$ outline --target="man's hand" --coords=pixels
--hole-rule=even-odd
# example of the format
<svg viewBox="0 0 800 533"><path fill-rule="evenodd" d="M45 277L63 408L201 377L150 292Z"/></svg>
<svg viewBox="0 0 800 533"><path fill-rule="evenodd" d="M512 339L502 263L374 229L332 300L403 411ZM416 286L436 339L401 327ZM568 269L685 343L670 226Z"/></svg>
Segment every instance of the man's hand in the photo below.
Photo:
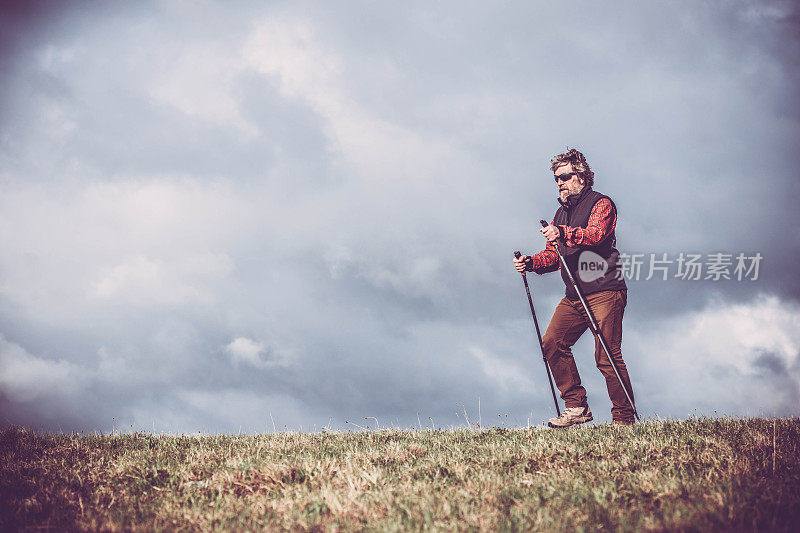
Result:
<svg viewBox="0 0 800 533"><path fill-rule="evenodd" d="M549 226L541 228L540 231L546 238L549 241L555 241L560 237L560 233L559 228L553 225L549 225Z"/></svg>
<svg viewBox="0 0 800 533"><path fill-rule="evenodd" d="M526 269L526 264L530 259L530 257L526 255L522 255L518 258L514 258L514 264L517 271L521 273L525 273Z"/></svg>

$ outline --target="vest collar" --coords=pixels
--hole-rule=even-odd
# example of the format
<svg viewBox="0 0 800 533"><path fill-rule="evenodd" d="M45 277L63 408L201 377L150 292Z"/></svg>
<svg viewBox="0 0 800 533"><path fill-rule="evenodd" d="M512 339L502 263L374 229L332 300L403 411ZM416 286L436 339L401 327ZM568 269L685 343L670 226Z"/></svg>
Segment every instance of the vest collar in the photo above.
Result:
<svg viewBox="0 0 800 533"><path fill-rule="evenodd" d="M586 186L582 189L580 193L573 195L567 197L566 201L562 201L560 197L557 198L558 202L566 209L570 209L577 205L592 189L591 186Z"/></svg>

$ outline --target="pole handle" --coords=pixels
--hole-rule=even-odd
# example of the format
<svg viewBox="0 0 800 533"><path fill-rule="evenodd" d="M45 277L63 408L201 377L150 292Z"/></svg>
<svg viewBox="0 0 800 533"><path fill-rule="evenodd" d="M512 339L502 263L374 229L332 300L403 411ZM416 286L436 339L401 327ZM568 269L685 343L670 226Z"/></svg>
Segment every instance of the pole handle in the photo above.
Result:
<svg viewBox="0 0 800 533"><path fill-rule="evenodd" d="M549 225L545 220L541 219L540 222L543 228L544 227L548 227Z"/></svg>
<svg viewBox="0 0 800 533"><path fill-rule="evenodd" d="M514 253L514 257L518 260L521 256L521 252L519 251L515 251ZM527 284L526 273L523 271L521 274L524 279L527 288Z"/></svg>

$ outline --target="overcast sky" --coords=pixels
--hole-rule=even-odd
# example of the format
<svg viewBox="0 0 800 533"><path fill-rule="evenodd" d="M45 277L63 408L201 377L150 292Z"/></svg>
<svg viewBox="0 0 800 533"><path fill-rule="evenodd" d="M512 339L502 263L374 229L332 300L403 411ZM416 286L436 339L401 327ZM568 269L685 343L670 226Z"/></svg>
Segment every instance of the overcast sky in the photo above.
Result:
<svg viewBox="0 0 800 533"><path fill-rule="evenodd" d="M54 430L240 431L345 429L368 424L455 426L481 417L483 424L538 425L555 414L521 279L511 264L514 249L532 254L543 246L538 219L551 218L558 206L548 160L568 146L582 149L596 173L595 189L611 196L619 208L618 249L646 255L641 280L630 280L622 346L642 416L800 415L800 238L797 230L800 193L800 13L792 2L467 2L48 2L2 3L0 39L0 423ZM676 260L680 253L762 255L757 278L687 280L676 276L677 264L645 281L650 253ZM574 351L596 421L610 421L610 402L593 359L593 340L587 331ZM559 275L529 276L543 329L565 288Z"/></svg>

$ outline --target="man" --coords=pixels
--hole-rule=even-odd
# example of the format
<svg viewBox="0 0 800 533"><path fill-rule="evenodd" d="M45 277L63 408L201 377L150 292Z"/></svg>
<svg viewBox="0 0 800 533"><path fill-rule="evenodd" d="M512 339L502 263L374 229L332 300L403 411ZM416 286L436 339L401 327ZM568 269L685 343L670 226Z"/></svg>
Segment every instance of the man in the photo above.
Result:
<svg viewBox="0 0 800 533"><path fill-rule="evenodd" d="M518 272L530 271L542 274L560 269L560 261L553 243L558 241L563 255L602 332L621 377L633 400L633 392L626 367L621 355L622 321L627 299L627 288L619 269L619 253L615 246L616 207L610 198L593 190L594 175L583 154L574 148L552 159L551 169L554 173L560 206L551 224L540 230L547 240L544 250L531 256L524 255L514 261ZM588 327L589 323L584 309L566 274L562 270L562 277L566 285L566 294L557 306L543 339L543 351L566 407L560 416L549 420L548 426L561 428L593 420L571 348ZM614 424L631 425L634 419L633 410L600 342L595 339L595 363L605 379L612 406L612 419Z"/></svg>

